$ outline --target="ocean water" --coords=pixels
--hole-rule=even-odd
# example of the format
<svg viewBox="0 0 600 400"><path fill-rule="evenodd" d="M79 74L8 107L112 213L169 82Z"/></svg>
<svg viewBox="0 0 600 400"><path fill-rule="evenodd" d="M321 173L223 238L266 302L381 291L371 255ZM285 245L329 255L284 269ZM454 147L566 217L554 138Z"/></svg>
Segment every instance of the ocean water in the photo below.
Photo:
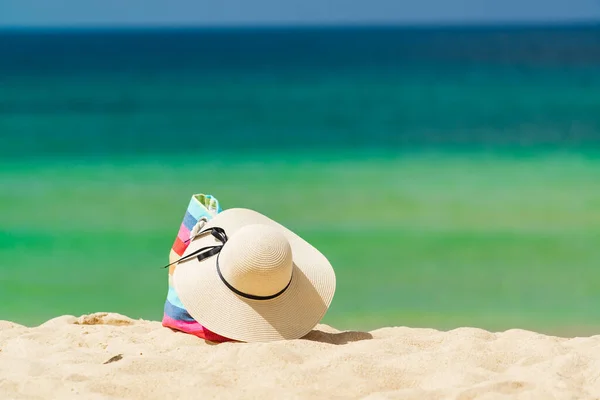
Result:
<svg viewBox="0 0 600 400"><path fill-rule="evenodd" d="M369 328L384 325L415 325L447 328L469 324L497 330L512 327L581 332L595 329L600 314L597 309L600 213L600 26L512 27L392 28L275 28L268 29L0 31L0 257L0 318L33 325L60 314L117 311L136 317L159 319L166 290L166 277L162 269L191 193L201 192L216 195L226 207L253 207L293 228L325 252L338 272L338 292L325 321L340 327Z"/></svg>
<svg viewBox="0 0 600 400"><path fill-rule="evenodd" d="M28 154L92 154L178 152L184 149L204 149L204 138L211 138L211 149L233 150L256 149L334 149L397 148L417 146L535 146L584 147L598 144L600 123L600 27L584 27L401 29L313 29L126 31L12 31L0 33L0 127L3 137L2 155Z"/></svg>

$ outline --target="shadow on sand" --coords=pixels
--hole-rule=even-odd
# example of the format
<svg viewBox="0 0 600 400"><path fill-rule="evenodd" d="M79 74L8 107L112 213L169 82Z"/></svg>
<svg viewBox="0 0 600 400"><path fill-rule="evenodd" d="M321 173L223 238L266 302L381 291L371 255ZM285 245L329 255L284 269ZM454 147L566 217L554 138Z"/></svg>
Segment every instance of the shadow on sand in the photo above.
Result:
<svg viewBox="0 0 600 400"><path fill-rule="evenodd" d="M335 333L329 333L318 330L313 330L308 334L301 339L337 345L341 345L353 342L372 339L373 337L370 333L366 332L354 331L350 331Z"/></svg>

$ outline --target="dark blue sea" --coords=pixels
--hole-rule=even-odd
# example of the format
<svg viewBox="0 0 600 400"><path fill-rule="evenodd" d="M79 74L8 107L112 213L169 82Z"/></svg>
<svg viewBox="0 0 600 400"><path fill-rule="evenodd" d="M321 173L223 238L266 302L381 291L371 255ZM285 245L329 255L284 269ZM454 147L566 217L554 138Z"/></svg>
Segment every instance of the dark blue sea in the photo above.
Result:
<svg viewBox="0 0 600 400"><path fill-rule="evenodd" d="M600 25L556 26L291 28L63 30L0 30L0 156L7 157L171 152L200 150L208 146L216 150L293 149L402 149L420 147L528 148L532 147L587 148L600 144Z"/></svg>

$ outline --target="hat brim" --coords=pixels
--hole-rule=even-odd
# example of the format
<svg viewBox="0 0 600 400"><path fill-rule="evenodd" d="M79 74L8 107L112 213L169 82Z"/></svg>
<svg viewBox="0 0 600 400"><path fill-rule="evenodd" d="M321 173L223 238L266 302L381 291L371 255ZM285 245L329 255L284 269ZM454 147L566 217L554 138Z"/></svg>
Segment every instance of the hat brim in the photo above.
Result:
<svg viewBox="0 0 600 400"><path fill-rule="evenodd" d="M248 299L232 292L222 281L218 274L216 264L217 256L210 257L198 262L197 258L177 264L173 276L174 287L181 301L190 315L203 326L220 335L234 340L246 342L259 342L301 338L309 332L321 321L332 301L336 286L336 278L333 268L325 256L310 244L288 229L267 217L252 210L238 208L225 210L216 216L204 226L203 230L213 227L221 227L230 238L241 227L252 224L264 224L280 229L290 243L294 266L290 285L281 295L269 300L258 300ZM203 247L221 244L211 235L202 235L190 243L183 256Z"/></svg>

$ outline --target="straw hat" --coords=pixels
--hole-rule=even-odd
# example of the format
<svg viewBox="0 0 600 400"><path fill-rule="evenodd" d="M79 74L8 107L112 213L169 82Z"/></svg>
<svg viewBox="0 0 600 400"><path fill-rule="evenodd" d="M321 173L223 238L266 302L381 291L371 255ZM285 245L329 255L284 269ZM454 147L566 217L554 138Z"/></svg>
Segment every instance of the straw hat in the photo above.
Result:
<svg viewBox="0 0 600 400"><path fill-rule="evenodd" d="M261 342L300 338L310 332L324 316L332 301L336 286L336 277L331 265L324 255L296 234L260 213L247 209L239 208L224 210L207 223L186 249L173 274L174 288L189 314L204 327L224 337L245 342Z"/></svg>

